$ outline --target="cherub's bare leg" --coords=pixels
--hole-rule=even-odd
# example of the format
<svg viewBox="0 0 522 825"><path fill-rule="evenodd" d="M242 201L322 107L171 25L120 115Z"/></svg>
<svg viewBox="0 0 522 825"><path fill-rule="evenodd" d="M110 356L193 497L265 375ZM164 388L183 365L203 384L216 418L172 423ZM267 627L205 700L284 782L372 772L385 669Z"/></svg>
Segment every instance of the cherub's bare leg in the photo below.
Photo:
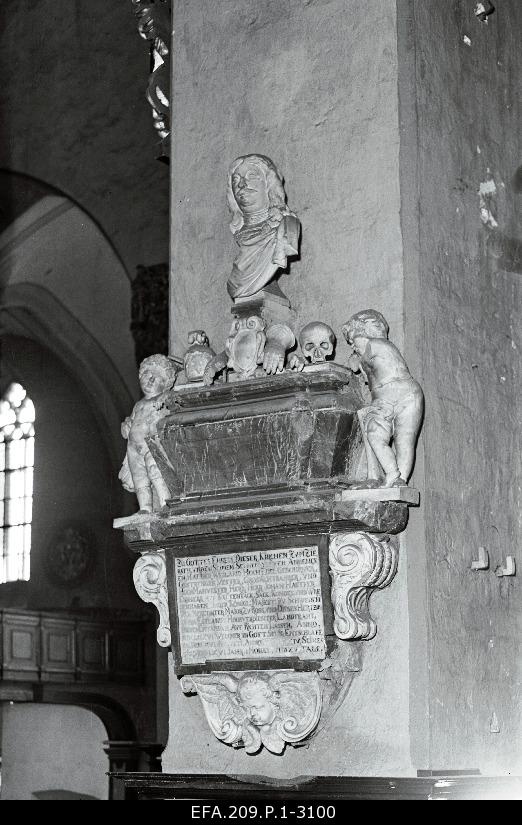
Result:
<svg viewBox="0 0 522 825"><path fill-rule="evenodd" d="M394 443L396 448L397 462L401 477L407 483L412 471L415 455L415 436L407 432L397 433Z"/></svg>
<svg viewBox="0 0 522 825"><path fill-rule="evenodd" d="M402 478L407 482L411 475L415 458L415 447L423 416L423 397L420 391L414 395L409 397L398 409L394 424L394 443L398 467Z"/></svg>
<svg viewBox="0 0 522 825"><path fill-rule="evenodd" d="M160 507L163 507L168 499L172 497L167 486L161 477L159 476L153 480L153 484L154 490L158 499L158 503Z"/></svg>
<svg viewBox="0 0 522 825"><path fill-rule="evenodd" d="M145 459L137 450L134 446L129 445L127 452L127 456L135 493L137 497L140 511L147 512L151 512L153 508L153 502L152 489L149 481Z"/></svg>
<svg viewBox="0 0 522 825"><path fill-rule="evenodd" d="M150 485L146 486L148 487L143 487L136 489L136 494L138 501L140 512L152 512L153 506L153 498L152 489Z"/></svg>
<svg viewBox="0 0 522 825"><path fill-rule="evenodd" d="M150 452L147 453L145 458L147 471L149 480L152 485L155 494L157 498L157 506L162 507L171 496L169 489L162 477L159 469Z"/></svg>
<svg viewBox="0 0 522 825"><path fill-rule="evenodd" d="M368 421L366 425L366 434L369 444L385 473L385 486L391 486L400 478L400 473L395 454L390 445L391 435L389 422L385 420L381 420L374 415Z"/></svg>

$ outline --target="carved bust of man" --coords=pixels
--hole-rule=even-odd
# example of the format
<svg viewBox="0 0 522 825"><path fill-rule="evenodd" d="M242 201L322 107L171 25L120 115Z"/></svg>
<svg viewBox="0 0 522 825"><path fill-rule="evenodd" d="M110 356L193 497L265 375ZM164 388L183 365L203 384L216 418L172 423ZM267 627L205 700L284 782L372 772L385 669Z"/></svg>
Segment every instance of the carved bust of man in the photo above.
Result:
<svg viewBox="0 0 522 825"><path fill-rule="evenodd" d="M263 155L251 154L236 159L232 164L229 172L227 197L232 216L230 228L240 249L227 284L229 294L234 299L255 295L269 283L279 269L286 267L288 257L298 254L299 220L288 208L282 179L273 162Z"/></svg>

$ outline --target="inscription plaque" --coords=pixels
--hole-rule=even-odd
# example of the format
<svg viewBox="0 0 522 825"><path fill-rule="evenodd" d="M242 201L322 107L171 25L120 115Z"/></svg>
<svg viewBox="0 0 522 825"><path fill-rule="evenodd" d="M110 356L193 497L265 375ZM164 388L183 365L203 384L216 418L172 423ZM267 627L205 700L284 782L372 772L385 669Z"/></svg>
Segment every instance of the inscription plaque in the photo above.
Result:
<svg viewBox="0 0 522 825"><path fill-rule="evenodd" d="M292 658L311 661L326 658L326 646L318 546L307 546L282 549L239 552L175 558L175 577L181 660L182 665L198 665L213 660L275 659Z"/></svg>

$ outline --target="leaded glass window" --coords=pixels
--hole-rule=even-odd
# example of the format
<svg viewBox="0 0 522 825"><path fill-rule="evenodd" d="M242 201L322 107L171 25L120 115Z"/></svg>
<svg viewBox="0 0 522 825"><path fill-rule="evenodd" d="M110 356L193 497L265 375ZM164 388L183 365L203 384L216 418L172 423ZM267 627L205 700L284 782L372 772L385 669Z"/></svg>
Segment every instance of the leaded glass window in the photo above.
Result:
<svg viewBox="0 0 522 825"><path fill-rule="evenodd" d="M24 388L19 383L12 383L0 403L0 525L0 583L29 579L30 571L31 528L33 492L34 436L35 409Z"/></svg>

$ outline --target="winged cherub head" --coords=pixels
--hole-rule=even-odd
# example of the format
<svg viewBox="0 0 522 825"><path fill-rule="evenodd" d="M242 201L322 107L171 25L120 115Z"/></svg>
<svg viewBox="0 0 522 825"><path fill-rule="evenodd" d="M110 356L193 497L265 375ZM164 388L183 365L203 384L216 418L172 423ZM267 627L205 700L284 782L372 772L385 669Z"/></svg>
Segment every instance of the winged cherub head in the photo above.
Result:
<svg viewBox="0 0 522 825"><path fill-rule="evenodd" d="M277 715L279 708L279 692L270 687L268 680L257 674L250 674L242 677L238 685L237 692L238 701L245 710L251 723L257 727L262 727L271 725L274 721Z"/></svg>

